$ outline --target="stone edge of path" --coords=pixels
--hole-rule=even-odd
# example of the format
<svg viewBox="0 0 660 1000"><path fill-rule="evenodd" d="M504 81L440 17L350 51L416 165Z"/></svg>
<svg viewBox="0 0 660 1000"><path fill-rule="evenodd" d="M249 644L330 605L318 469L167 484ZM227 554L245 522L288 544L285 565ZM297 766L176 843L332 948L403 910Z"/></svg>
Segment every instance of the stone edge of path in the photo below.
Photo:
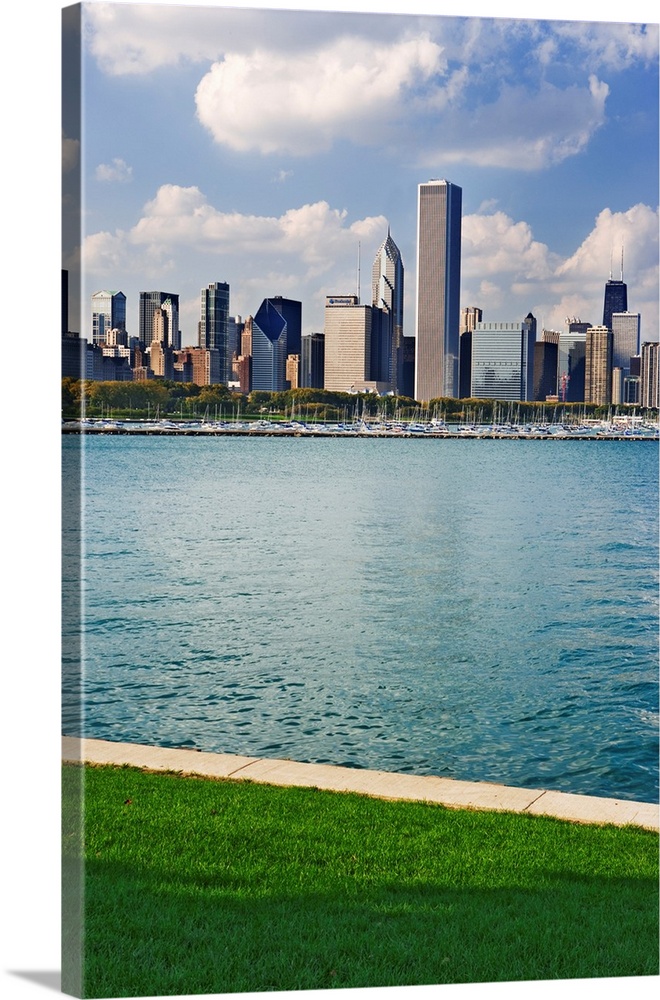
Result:
<svg viewBox="0 0 660 1000"><path fill-rule="evenodd" d="M326 791L351 792L387 799L428 802L449 807L493 810L542 815L575 822L637 826L654 831L660 830L660 808L657 804L582 795L539 789L527 789L484 782L471 782L432 776L424 776L238 755L206 752L182 748L169 748L65 736L62 740L62 761L69 763L128 765L156 771L173 771L188 775L249 781L282 786L314 787Z"/></svg>

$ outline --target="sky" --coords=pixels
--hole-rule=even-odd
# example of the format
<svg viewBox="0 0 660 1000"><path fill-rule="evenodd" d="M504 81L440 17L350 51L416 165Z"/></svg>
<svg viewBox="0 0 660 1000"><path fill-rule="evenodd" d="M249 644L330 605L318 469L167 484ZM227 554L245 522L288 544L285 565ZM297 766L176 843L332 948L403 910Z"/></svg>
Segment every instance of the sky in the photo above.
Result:
<svg viewBox="0 0 660 1000"><path fill-rule="evenodd" d="M365 143L374 127L392 128L372 90L371 115L362 107L364 128L335 140L342 104L325 128L340 161L250 150L248 154L221 146L196 116L195 91L218 57L202 51L209 41L199 32L199 63L189 57L145 75L111 76L88 59L88 78L114 99L96 112L98 133L105 122L107 146L97 141L86 184L86 211L100 214L86 223L87 233L131 234L164 184L199 188L213 212L279 220L288 210L323 202L342 216L336 223L335 243L348 257L343 271L330 270L327 285L355 281L356 239L344 231L363 219L384 216L404 256L409 293L414 290L416 185L443 173L464 188L466 216L502 213L501 230L525 247L530 227L539 262L552 253L565 263L582 248L583 279L572 286L580 293L595 286L588 304L599 318L612 244L605 223L640 205L657 214L657 84L649 65L634 55L636 44L607 43L592 26L597 61L586 44L570 50L564 65L575 70L576 79L558 81L559 66L548 72L547 83L561 92L574 85L584 101L591 72L609 88L601 124L584 131L586 147L553 166L525 170L458 162L413 164L395 139L380 150ZM21 352L21 368L6 370L3 382L3 561L7 586L0 606L4 614L3 798L8 819L0 833L3 899L10 917L0 938L2 994L10 1000L39 1000L56 989L60 957L59 853L60 625L60 483L59 314L61 137L59 48L61 0L32 0L12 5L0 68L3 85L3 238L5 286L3 323L6 363L13 361L12 345L35 344L39 352ZM166 276L191 305L203 284L225 278L232 281L232 310L249 314L272 289L267 271L260 286L239 299L239 242L233 235L233 253L211 253L208 238L190 277L185 279L191 248L166 247L173 264ZM464 1000L555 1000L558 984L540 982L387 990L383 1000L437 1000L447 992ZM648 310L657 309L657 219L635 263L632 240L626 240L625 254L630 306L643 311L643 330L652 339ZM438 128L430 129L429 82L418 65L413 87L399 82L396 127L419 125L421 137L435 136L435 149L450 151L448 128L440 128L441 99L434 104ZM493 107L476 115L479 94L512 57L491 51L489 60L473 61L463 74L470 85L471 149L494 122ZM131 262L123 272L91 275L91 290L116 281L134 301L143 287L140 269L149 249L126 238L117 258ZM443 0L443 10L479 17L525 17L529 0ZM534 0L536 15L592 22L603 16L603 0ZM333 0L334 10L429 13L438 4L425 0ZM271 267L289 276L306 275L302 253L317 245L308 240ZM656 0L628 0L625 9L632 21L658 20ZM501 100L540 70L531 53L517 68ZM115 157L132 168L125 182L96 180L96 166L112 167ZM645 1000L657 994L657 976L626 980L626 990ZM384 236L379 229L371 244L361 236L365 297L371 256ZM285 51L291 40L284 30L259 36L262 47ZM227 49L252 51L245 38L258 36L256 27L248 35L227 30ZM557 128L585 107L575 100L562 110L557 93ZM563 981L560 994L567 1000L585 995L582 981ZM494 284L509 274L492 270L510 251L499 245L486 280ZM251 259L277 259L262 237ZM367 162L371 171L352 194L348 182ZM621 993L621 979L598 982L603 995ZM301 289L306 324L312 329L312 295ZM184 315L184 334L194 341L195 309ZM172 128L179 107L186 113L184 137ZM165 44L174 55L179 32L170 32ZM508 318L518 307L511 298L501 306ZM163 275L154 268L145 284L150 289ZM133 121L131 103L150 109ZM559 211L556 202L571 196L570 211ZM329 43L334 37L325 23L318 35ZM425 120L413 117L426 97ZM519 93L516 115L522 122L523 92ZM320 7L311 0L297 0L296 7ZM68 165L76 148L64 142ZM407 327L415 332L409 297ZM208 159L210 166L198 176L195 167ZM260 9L278 6L275 0L261 0ZM117 512L118 529L131 512ZM163 47L152 31L154 53ZM137 320L129 297L129 323ZM586 268L599 247L597 266ZM111 120L114 107L121 108L121 119ZM614 71L616 59L631 65ZM149 158L137 155L149 144ZM377 65L369 77L377 84Z"/></svg>
<svg viewBox="0 0 660 1000"><path fill-rule="evenodd" d="M461 306L480 306L486 320L513 322L533 311L540 327L563 330L567 316L601 323L605 281L623 275L629 290L629 310L642 313L642 339L658 340L658 25L387 13L330 12L93 2L84 5L83 136L63 132L65 172L80 157L83 194L82 334L90 336L90 295L99 289L122 290L127 297L127 328L137 335L139 291L155 289L179 294L182 343L196 344L200 289L215 281L229 282L231 315L254 315L265 296L281 295L302 301L304 332L322 331L324 296L360 292L363 303L371 301L371 267L389 226L405 268L404 334L415 334L416 211L418 183L444 177L463 189Z"/></svg>

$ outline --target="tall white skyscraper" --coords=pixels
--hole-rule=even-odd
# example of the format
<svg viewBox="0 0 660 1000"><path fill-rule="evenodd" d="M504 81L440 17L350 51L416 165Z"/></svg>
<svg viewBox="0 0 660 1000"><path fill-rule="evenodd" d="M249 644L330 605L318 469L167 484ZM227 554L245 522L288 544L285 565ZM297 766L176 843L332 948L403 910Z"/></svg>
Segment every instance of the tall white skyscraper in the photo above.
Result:
<svg viewBox="0 0 660 1000"><path fill-rule="evenodd" d="M371 376L376 381L389 383L395 391L399 388L401 380L403 321L404 271L400 252L393 239L388 228L387 237L377 251L372 270L372 304L375 311L372 320Z"/></svg>
<svg viewBox="0 0 660 1000"><path fill-rule="evenodd" d="M459 343L462 188L446 180L432 180L418 186L416 355L415 396L421 402L442 396L457 397L459 388Z"/></svg>

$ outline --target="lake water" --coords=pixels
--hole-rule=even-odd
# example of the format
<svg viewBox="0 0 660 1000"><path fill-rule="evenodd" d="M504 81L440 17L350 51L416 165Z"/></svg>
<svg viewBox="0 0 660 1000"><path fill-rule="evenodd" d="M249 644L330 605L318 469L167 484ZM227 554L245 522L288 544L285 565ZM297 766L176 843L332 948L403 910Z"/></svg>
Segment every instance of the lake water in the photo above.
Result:
<svg viewBox="0 0 660 1000"><path fill-rule="evenodd" d="M658 448L653 443L386 439L95 437L84 438L82 633L76 634L75 588L65 588L65 650L82 643L84 708L80 719L73 704L76 670L65 659L64 732L107 739L427 774L651 801L658 796ZM64 580L76 571L66 555L67 539L76 541L77 517L65 529ZM82 437L63 438L64 459L81 447ZM65 475L65 503L72 503L76 479Z"/></svg>

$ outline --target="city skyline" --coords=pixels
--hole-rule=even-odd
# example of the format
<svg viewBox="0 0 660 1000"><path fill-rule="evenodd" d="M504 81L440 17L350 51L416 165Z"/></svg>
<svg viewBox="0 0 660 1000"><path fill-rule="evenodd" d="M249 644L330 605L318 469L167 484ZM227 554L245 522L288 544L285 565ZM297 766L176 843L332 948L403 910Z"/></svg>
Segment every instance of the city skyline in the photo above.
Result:
<svg viewBox="0 0 660 1000"><path fill-rule="evenodd" d="M657 339L657 26L443 17L181 7L87 4L88 42L85 58L87 102L123 124L110 131L89 111L84 162L86 202L85 301L97 288L120 288L127 296L127 326L132 333L136 294L143 287L175 287L180 295L182 344L195 344L199 287L217 280L230 283L230 314L251 315L264 298L282 295L303 301L303 332L322 331L325 295L356 293L356 255L370 262L391 229L407 272L404 335L414 335L416 187L434 176L447 176L464 190L462 306L479 306L488 320L513 321L533 311L541 327L561 329L568 315L599 323L602 312L602 289L613 257L625 243L630 309L643 315L642 337ZM309 72L311 59L321 68L313 110L301 99L297 80ZM349 85L329 87L331 69L337 81L350 77L348 60L357 74ZM526 66L515 82L505 66ZM361 281L361 302L369 302L368 281ZM223 103L230 91L236 99L234 113ZM281 113L273 118L269 101L277 101ZM159 157L151 155L159 126ZM76 153L67 136L64 149Z"/></svg>

